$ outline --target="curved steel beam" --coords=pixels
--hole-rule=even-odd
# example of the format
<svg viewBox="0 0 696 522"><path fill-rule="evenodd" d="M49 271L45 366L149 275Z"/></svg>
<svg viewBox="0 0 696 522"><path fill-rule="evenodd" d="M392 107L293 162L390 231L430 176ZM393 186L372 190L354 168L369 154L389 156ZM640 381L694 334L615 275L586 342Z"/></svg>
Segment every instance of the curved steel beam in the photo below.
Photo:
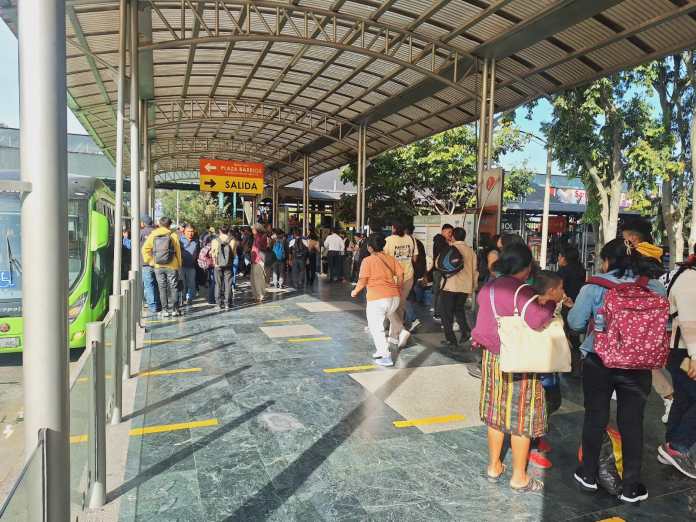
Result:
<svg viewBox="0 0 696 522"><path fill-rule="evenodd" d="M460 63L470 63L472 59L468 52L457 47L395 25L387 24L375 20L308 6L299 6L267 1L227 0L216 2L207 11L208 21L213 17L214 25L207 24L192 2L182 2L177 11L177 20L169 19L156 5L170 3L150 0L153 9L165 27L159 34L169 34L170 38L142 44L139 50L165 49L208 44L251 41L292 43L302 45L329 47L381 59L402 67L410 69L437 80L444 85L468 94L475 94L458 83ZM193 30L186 26L187 21L197 20L204 36L194 36ZM256 23L253 31L251 25L252 16ZM235 6L239 9L230 10L229 6Z"/></svg>
<svg viewBox="0 0 696 522"><path fill-rule="evenodd" d="M154 163L153 169L154 173L183 170L198 170L199 162L199 158L204 157L201 153L179 152L175 152L161 157ZM274 165L279 165L292 168L294 164L270 155L259 153L246 153L231 151L227 152L216 152L211 154L212 159L227 159L241 161L258 161L273 162Z"/></svg>
<svg viewBox="0 0 696 522"><path fill-rule="evenodd" d="M244 140L234 139L206 138L172 138L153 141L151 145L151 153L153 162L162 159L188 155L201 157L207 154L215 157L223 155L235 154L241 156L263 157L284 164L291 165L301 158L301 154L268 145L262 142L252 142Z"/></svg>

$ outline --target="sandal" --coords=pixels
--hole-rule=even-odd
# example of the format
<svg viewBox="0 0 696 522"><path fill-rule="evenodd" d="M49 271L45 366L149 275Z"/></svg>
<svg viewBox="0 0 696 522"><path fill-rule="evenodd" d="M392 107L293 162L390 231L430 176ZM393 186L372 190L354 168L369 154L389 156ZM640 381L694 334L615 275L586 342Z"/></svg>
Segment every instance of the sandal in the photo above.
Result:
<svg viewBox="0 0 696 522"><path fill-rule="evenodd" d="M528 493L533 493L542 492L544 488L544 483L534 478L530 478L528 482L525 486L521 487L515 487L511 485L511 489L516 493L521 493L519 494Z"/></svg>
<svg viewBox="0 0 696 522"><path fill-rule="evenodd" d="M486 473L486 477L489 483L498 483L500 478L505 474L506 470L506 465L502 463L502 469L501 473L495 476L490 474Z"/></svg>

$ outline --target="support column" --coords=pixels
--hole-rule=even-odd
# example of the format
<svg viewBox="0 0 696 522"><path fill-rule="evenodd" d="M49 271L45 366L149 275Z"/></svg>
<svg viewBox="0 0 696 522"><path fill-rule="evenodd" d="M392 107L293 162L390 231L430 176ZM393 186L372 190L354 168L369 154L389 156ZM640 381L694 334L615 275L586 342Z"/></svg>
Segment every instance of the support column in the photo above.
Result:
<svg viewBox="0 0 696 522"><path fill-rule="evenodd" d="M549 223L550 201L552 162L553 161L551 148L547 140L546 146L547 148L547 157L546 172L544 196L543 206L542 227L541 247L540 256L540 267L545 270L547 266L547 255L548 243Z"/></svg>
<svg viewBox="0 0 696 522"><path fill-rule="evenodd" d="M150 149L148 137L148 115L147 104L144 100L140 102L141 128L141 141L143 148L143 156L141 164L139 186L140 184L139 207L139 212L138 221L140 222L141 217L148 214L149 198L149 179Z"/></svg>
<svg viewBox="0 0 696 522"><path fill-rule="evenodd" d="M139 35L138 20L139 16L137 0L131 0L130 27L130 55L131 73L129 106L130 126L130 156L131 162L130 166L131 232L139 231L140 193L140 138L139 115L140 106L139 85L138 33ZM136 248L131 248L131 269L134 273L137 285L140 268L140 250ZM139 294L134 288L134 296Z"/></svg>
<svg viewBox="0 0 696 522"><path fill-rule="evenodd" d="M493 138L494 117L495 107L494 109L495 95L495 76L496 62L494 57L490 60L489 97L489 106L487 115L488 119L488 123L486 143L486 168L490 169L492 166Z"/></svg>
<svg viewBox="0 0 696 522"><path fill-rule="evenodd" d="M125 100L126 78L126 39L128 20L128 5L127 0L120 0L119 22L119 71L117 87L117 103L115 177L115 205L114 218L115 222L114 229L113 277L112 295L120 296L121 290L122 241L121 232L123 218L123 190L124 178L123 173L124 143Z"/></svg>
<svg viewBox="0 0 696 522"><path fill-rule="evenodd" d="M366 141L367 130L366 126L361 124L358 130L358 148L356 200L356 227L358 231L363 231L366 223L366 201L365 197L366 187Z"/></svg>
<svg viewBox="0 0 696 522"><path fill-rule="evenodd" d="M305 154L303 157L303 235L308 237L309 231L309 203L310 199L309 194L309 155Z"/></svg>
<svg viewBox="0 0 696 522"><path fill-rule="evenodd" d="M273 228L278 228L279 224L278 215L278 173L274 172L272 175L272 224Z"/></svg>
<svg viewBox="0 0 696 522"><path fill-rule="evenodd" d="M486 117L487 105L487 90L488 68L488 59L484 57L483 65L480 98L480 113L478 139L477 170L477 186L481 185L484 167L485 153L485 141L488 135L486 130L488 121Z"/></svg>
<svg viewBox="0 0 696 522"><path fill-rule="evenodd" d="M24 0L18 3L19 80L20 90L20 146L21 180L28 187L21 200L21 242L23 269L22 289L24 330L24 351L23 358L25 455L29 456L37 445L39 430L46 427L45 507L48 521L68 521L70 516L69 410L67 324L68 271L67 228L68 193L67 164L65 2L46 2L42 0ZM28 505L37 507L43 505L41 488L29 492ZM50 252L50 263L45 257Z"/></svg>

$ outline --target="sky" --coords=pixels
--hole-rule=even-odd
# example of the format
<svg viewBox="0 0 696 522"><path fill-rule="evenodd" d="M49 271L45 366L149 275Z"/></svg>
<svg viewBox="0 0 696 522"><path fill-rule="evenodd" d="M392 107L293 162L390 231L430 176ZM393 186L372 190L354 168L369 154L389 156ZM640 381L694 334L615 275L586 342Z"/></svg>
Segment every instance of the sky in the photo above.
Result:
<svg viewBox="0 0 696 522"><path fill-rule="evenodd" d="M0 84L0 123L13 127L19 127L19 99L17 53L17 40L6 25L0 21L0 70L4 79ZM505 169L509 169L526 164L528 168L538 173L546 172L546 153L544 145L533 139L522 151L508 154L501 158L501 164ZM541 136L540 126L542 122L550 120L551 112L551 105L545 100L541 100L532 113L531 121L526 118L527 111L522 108L517 111L516 122L523 130ZM68 116L68 133L88 134L74 115L66 108ZM554 164L553 174L559 173L558 165Z"/></svg>
<svg viewBox="0 0 696 522"><path fill-rule="evenodd" d="M0 21L0 69L3 79L0 83L0 123L15 128L19 127L19 91L18 68L18 50L17 39L4 22ZM69 133L88 134L82 126L77 119L66 107L68 116L67 123Z"/></svg>

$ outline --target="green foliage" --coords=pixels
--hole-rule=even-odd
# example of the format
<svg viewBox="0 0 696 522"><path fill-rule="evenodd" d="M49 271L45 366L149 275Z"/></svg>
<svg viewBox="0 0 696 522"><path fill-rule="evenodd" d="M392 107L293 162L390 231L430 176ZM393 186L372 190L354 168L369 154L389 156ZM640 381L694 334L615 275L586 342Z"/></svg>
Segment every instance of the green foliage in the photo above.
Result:
<svg viewBox="0 0 696 522"><path fill-rule="evenodd" d="M221 211L217 199L211 193L192 191L179 191L179 222L191 224L199 231L212 226L217 228L224 224L240 224L232 222L229 213L230 204L226 203ZM170 190L160 190L157 196L162 202L163 214L169 217L174 221L176 217L176 191Z"/></svg>
<svg viewBox="0 0 696 522"><path fill-rule="evenodd" d="M388 223L393 219L408 220L417 214L450 214L475 205L476 192L477 138L472 126L461 126L416 142L412 144L383 154L372 160L366 175L366 196L368 217L371 223ZM522 149L530 139L515 126L510 119L506 118L500 121L494 135L493 159L497 160L505 153ZM531 172L525 167L508 173L504 196L508 200L515 199L529 192L532 176ZM346 221L354 216L355 198L351 197L341 203L339 218ZM345 167L341 177L345 181L356 182L355 165Z"/></svg>
<svg viewBox="0 0 696 522"><path fill-rule="evenodd" d="M554 158L568 174L582 179L588 192L588 207L584 217L585 222L600 223L601 239L614 237L618 218L618 206L623 184L638 187L654 173L650 170L656 164L646 161L653 156L652 146L657 145L650 133L656 127L651 117L651 110L639 85L635 74L628 72L613 75L590 84L567 91L554 99L553 120L542 127L551 145Z"/></svg>

